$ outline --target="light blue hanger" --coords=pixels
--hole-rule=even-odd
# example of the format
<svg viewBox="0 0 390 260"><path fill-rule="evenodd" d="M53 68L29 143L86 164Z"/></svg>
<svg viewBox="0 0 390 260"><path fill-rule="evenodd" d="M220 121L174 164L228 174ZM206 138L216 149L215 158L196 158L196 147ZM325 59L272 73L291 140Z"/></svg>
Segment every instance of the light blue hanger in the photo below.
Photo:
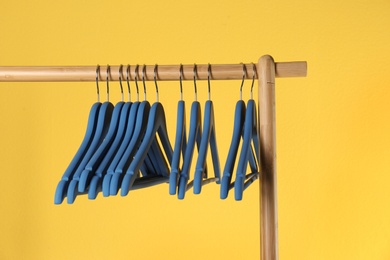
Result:
<svg viewBox="0 0 390 260"><path fill-rule="evenodd" d="M234 127L233 134L228 154L225 165L221 182L220 193L220 198L223 199L227 198L229 190L234 187L234 183L231 185L231 181L235 163L240 141L244 134L245 114L246 109L244 101L242 99L242 90L244 82L246 75L246 68L243 63L243 76L240 89L240 100L236 103L234 122ZM252 172L257 171L257 166L255 161L254 154L251 152L249 156L249 162Z"/></svg>
<svg viewBox="0 0 390 260"><path fill-rule="evenodd" d="M216 139L215 126L213 104L210 98L210 90L211 68L209 63L208 70L208 81L209 99L210 100L206 101L204 117L204 121L202 138L195 170L194 179L194 194L199 194L201 191L202 185L207 184L213 182L220 183L220 166ZM205 171L206 160L208 148L210 143L210 147L213 164L215 178L207 178L207 174Z"/></svg>
<svg viewBox="0 0 390 260"><path fill-rule="evenodd" d="M109 85L108 80L109 70L109 66L107 66L107 101L102 104L99 113L97 127L92 141L80 164L75 172L71 181L69 184L67 191L67 203L72 204L76 197L78 192L77 188L80 176L85 167L102 142L103 142L109 128L110 123L112 114L114 108L113 104L109 100Z"/></svg>
<svg viewBox="0 0 390 260"><path fill-rule="evenodd" d="M193 187L193 180L189 184L188 182L190 178L190 173L189 173L191 166L195 145L196 142L198 150L199 152L202 137L202 133L201 112L200 104L197 100L196 74L196 64L194 67L194 80L195 96L195 100L192 104L191 108L190 123L188 139L187 148L186 146L183 162L182 170L180 173L178 184L178 199L184 199L186 191ZM205 165L205 172L207 172L207 165Z"/></svg>
<svg viewBox="0 0 390 260"><path fill-rule="evenodd" d="M81 185L83 190L78 190L83 193L88 186L88 199L96 199L97 193L101 191L102 179L107 171L108 168L115 155L118 151L120 147L121 143L123 143L126 132L129 114L131 109L132 103L130 100L130 87L128 81L129 101L124 104L121 111L120 115L119 124L116 131L115 138L112 143L109 149L102 159L99 159L100 163L96 170L93 169L93 166L87 164L87 165L80 178L79 185L79 189ZM124 65L120 65L119 70L119 80L123 102L124 98L122 82L123 66ZM90 162L93 160L91 158Z"/></svg>
<svg viewBox="0 0 390 260"><path fill-rule="evenodd" d="M246 172L247 166L249 159L251 153L253 153L252 142L253 144L257 161L257 165L259 165L260 160L259 155L259 141L257 125L257 121L256 106L255 102L252 98L252 92L256 69L254 64L253 67L253 77L251 91L251 99L248 101L246 114L245 117L245 121L243 141L239 161L238 163L236 177L234 185L235 193L235 200L242 200L243 192L253 181L257 179L260 171L258 166L256 172L252 170L251 174L247 175Z"/></svg>
<svg viewBox="0 0 390 260"><path fill-rule="evenodd" d="M176 133L175 144L173 151L171 166L171 170L169 178L169 194L172 195L176 194L178 183L178 178L180 174L180 156L182 153L183 159L186 148L187 144L186 131L186 122L185 107L185 103L183 99L182 83L183 75L183 67L180 63L180 101L178 102L177 117Z"/></svg>
<svg viewBox="0 0 390 260"><path fill-rule="evenodd" d="M55 194L54 203L57 204L61 204L65 197L68 185L74 173L81 161L88 149L93 139L97 125L98 119L99 110L101 105L100 100L98 80L99 71L101 70L99 64L96 69L96 82L98 98L98 101L92 105L89 115L87 127L85 135L81 144L76 154L67 168L57 186Z"/></svg>

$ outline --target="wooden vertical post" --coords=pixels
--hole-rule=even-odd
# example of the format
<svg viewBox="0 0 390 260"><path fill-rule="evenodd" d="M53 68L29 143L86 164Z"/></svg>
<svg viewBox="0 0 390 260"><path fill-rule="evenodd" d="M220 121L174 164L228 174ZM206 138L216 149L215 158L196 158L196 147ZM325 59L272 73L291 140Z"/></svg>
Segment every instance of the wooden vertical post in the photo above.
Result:
<svg viewBox="0 0 390 260"><path fill-rule="evenodd" d="M277 207L277 187L276 164L276 136L275 103L275 64L273 58L268 55L260 57L258 64L259 92L259 110L260 134L260 155L261 161L260 194L260 255L262 260L278 260L278 230Z"/></svg>

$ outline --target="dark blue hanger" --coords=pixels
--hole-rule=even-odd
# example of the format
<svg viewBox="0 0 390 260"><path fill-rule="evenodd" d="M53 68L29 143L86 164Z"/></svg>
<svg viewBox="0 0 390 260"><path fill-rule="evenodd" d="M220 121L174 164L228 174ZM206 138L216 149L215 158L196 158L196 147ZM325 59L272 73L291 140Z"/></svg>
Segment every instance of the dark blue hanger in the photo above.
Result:
<svg viewBox="0 0 390 260"><path fill-rule="evenodd" d="M147 155L148 151L152 144L154 139L156 138L156 134L158 134L166 156L168 160L165 164L168 170L168 165L172 160L172 155L173 151L170 143L168 137L166 125L165 114L163 107L160 102L155 102L150 110L146 132L138 150L135 155L122 181L121 188L121 195L126 196L131 188L133 184L138 176L139 169ZM161 180L161 176L167 179L164 181L168 181L168 176L169 170L166 172L161 172L157 178Z"/></svg>
<svg viewBox="0 0 390 260"><path fill-rule="evenodd" d="M184 156L187 144L186 131L186 122L185 107L185 103L183 100L182 82L183 74L183 67L184 66L180 65L180 85L181 99L178 103L177 114L177 121L176 130L175 147L174 145L172 160L171 165L171 169L169 183L169 194L172 195L176 194L178 184L178 180L180 173L180 155Z"/></svg>
<svg viewBox="0 0 390 260"><path fill-rule="evenodd" d="M234 127L233 134L228 154L223 172L221 183L220 194L220 198L223 199L227 198L229 190L234 187L234 182L232 185L231 182L233 172L240 141L244 134L245 114L246 109L244 101L242 101L242 87L243 87L246 74L246 68L243 64L243 76L240 89L240 100L236 103L234 122ZM252 172L257 171L257 167L253 152L251 152L249 156L249 162Z"/></svg>
<svg viewBox="0 0 390 260"><path fill-rule="evenodd" d="M251 98L247 105L247 109L245 117L245 121L243 141L239 161L238 163L236 177L234 185L235 193L235 200L241 200L243 196L243 192L253 181L257 179L260 173L259 166L254 169L250 169L253 171L248 175L246 174L248 162L251 154L255 153L257 155L255 157L258 165L260 165L259 150L259 141L257 125L257 120L256 105L255 101ZM253 64L253 77L251 91L251 95L252 97L252 91L255 75L256 68ZM252 143L254 147L255 152L253 152Z"/></svg>
<svg viewBox="0 0 390 260"><path fill-rule="evenodd" d="M212 182L220 183L220 166L217 145L216 139L215 126L213 104L210 98L210 89L211 67L209 63L208 70L209 74L208 77L209 97L209 101L206 101L204 117L203 133L196 166L195 170L194 179L194 194L199 194L201 191L202 185ZM213 164L215 178L207 178L207 174L205 171L206 160L208 148L210 143L210 147Z"/></svg>
<svg viewBox="0 0 390 260"><path fill-rule="evenodd" d="M94 137L91 144L74 174L72 179L68 186L67 195L67 202L72 205L78 193L77 189L79 180L82 172L89 161L98 149L103 142L110 126L110 123L114 108L113 104L108 101L109 97L109 66L107 66L107 101L102 104L99 113L97 126ZM119 114L120 110L119 108L114 116L115 118Z"/></svg>

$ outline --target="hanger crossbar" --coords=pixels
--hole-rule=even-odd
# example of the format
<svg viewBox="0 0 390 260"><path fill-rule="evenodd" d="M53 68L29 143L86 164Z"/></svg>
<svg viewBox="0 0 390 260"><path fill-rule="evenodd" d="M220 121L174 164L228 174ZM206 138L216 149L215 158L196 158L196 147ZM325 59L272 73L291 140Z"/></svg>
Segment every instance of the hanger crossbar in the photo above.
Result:
<svg viewBox="0 0 390 260"><path fill-rule="evenodd" d="M96 66L0 66L0 82L67 82L96 81ZM242 79L242 75L243 71L242 64L211 64L211 80L235 80ZM275 63L275 77L306 77L307 65L306 61L298 61L296 62L279 62ZM157 81L170 81L179 80L180 76L180 65L157 65ZM208 64L197 64L197 80L207 80L208 76ZM183 65L183 80L193 80L194 74L194 64ZM109 81L119 81L119 65L114 65L110 67ZM154 73L155 65L146 65L145 80L150 81L154 81ZM107 66L100 66L99 81L105 81L107 77ZM246 78L252 78L253 72L253 63L245 64L247 73ZM130 65L129 79L134 82L136 73L135 71L136 65ZM142 73L143 65L139 65L138 72L138 80L142 80ZM122 80L126 81L126 71L127 65L123 64ZM256 68L259 65L255 64Z"/></svg>

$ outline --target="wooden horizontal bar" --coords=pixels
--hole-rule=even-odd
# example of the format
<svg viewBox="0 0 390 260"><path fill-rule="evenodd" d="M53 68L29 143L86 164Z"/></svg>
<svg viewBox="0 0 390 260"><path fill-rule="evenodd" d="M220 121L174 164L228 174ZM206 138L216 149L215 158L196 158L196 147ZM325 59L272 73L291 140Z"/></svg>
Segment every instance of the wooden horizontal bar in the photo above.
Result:
<svg viewBox="0 0 390 260"><path fill-rule="evenodd" d="M96 70L97 66L0 66L0 82L63 82L96 81ZM210 76L212 80L233 80L242 79L243 75L243 64L210 64L211 71ZM276 63L276 77L304 77L307 73L307 64L304 60L297 62L282 62ZM180 65L158 65L156 71L157 81L179 80L180 76ZM137 65L130 65L129 80L134 81L137 74L138 76L137 80L142 80L143 68L145 68L144 79L148 81L154 80L154 75L155 65L139 65L138 70L138 74L135 70ZM197 80L207 80L209 75L208 70L208 64L200 64L195 66L197 67ZM183 65L183 80L193 80L194 74L194 65ZM109 81L119 81L119 65L110 66ZM246 69L246 78L250 80L253 76L253 66L258 66L250 63L245 65ZM107 77L107 66L100 66L99 81L106 81ZM123 65L122 80L125 81L127 74L127 65ZM257 72L255 77L257 80Z"/></svg>

